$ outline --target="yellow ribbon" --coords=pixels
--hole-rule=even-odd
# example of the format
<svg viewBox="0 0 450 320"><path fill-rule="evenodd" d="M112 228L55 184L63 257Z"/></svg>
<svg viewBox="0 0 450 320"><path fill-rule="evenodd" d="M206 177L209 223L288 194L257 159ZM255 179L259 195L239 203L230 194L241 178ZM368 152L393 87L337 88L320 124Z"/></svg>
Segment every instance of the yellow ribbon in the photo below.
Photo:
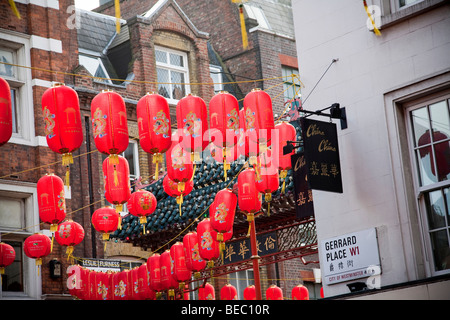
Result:
<svg viewBox="0 0 450 320"><path fill-rule="evenodd" d="M375 22L372 17L372 15L369 10L367 5L366 0L363 0L364 7L367 14L369 18L374 29L374 33L378 36L381 36L381 32L379 30L376 26Z"/></svg>
<svg viewBox="0 0 450 320"><path fill-rule="evenodd" d="M121 28L120 21L121 12L120 11L120 0L115 0L115 9L116 27L116 32L119 33L120 33Z"/></svg>
<svg viewBox="0 0 450 320"><path fill-rule="evenodd" d="M21 16L15 4L14 0L8 0L10 6L13 12L18 19L21 19Z"/></svg>

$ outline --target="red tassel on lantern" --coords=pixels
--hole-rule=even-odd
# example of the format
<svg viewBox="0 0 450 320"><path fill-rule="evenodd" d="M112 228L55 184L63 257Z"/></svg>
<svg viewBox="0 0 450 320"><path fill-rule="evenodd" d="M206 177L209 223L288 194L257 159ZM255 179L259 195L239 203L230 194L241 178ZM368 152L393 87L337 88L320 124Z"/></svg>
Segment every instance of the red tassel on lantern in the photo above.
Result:
<svg viewBox="0 0 450 320"><path fill-rule="evenodd" d="M0 77L0 147L8 142L12 135L13 128L12 121L12 115L11 90L9 85L7 81Z"/></svg>
<svg viewBox="0 0 450 320"><path fill-rule="evenodd" d="M113 159L109 157L104 160L102 168L103 169L104 179L105 196L106 200L116 206L116 211L122 211L123 204L127 202L131 195L131 189L129 177L129 167L128 162L125 158L121 156L117 156L117 164Z"/></svg>
<svg viewBox="0 0 450 320"><path fill-rule="evenodd" d="M73 163L72 152L80 148L83 141L83 137L80 108L79 103L78 96L75 90L60 83L56 83L50 88L46 90L42 96L42 106L47 144L52 151L62 154L62 165L67 167L66 174L65 185L69 186L69 164Z"/></svg>
<svg viewBox="0 0 450 320"><path fill-rule="evenodd" d="M187 96L179 100L176 107L177 121L180 138L180 143L182 148L193 155L192 161L195 162L199 161L201 153L209 143L208 139L204 139L205 132L208 130L207 111L206 105L203 99L194 95L188 94Z"/></svg>
<svg viewBox="0 0 450 320"><path fill-rule="evenodd" d="M141 98L138 103L136 109L138 125L140 144L142 148L145 152L153 154L153 163L155 163L155 180L158 180L159 164L163 164L163 159L162 154L166 152L171 145L171 122L168 102L164 97L158 94L151 94L149 93Z"/></svg>

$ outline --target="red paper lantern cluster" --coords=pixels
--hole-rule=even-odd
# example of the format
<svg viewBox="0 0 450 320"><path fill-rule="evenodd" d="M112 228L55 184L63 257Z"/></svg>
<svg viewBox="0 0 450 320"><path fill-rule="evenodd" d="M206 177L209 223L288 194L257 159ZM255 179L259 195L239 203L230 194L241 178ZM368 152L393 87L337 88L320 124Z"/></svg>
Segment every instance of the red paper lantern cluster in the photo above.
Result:
<svg viewBox="0 0 450 320"><path fill-rule="evenodd" d="M61 178L53 174L48 174L39 179L37 185L39 216L42 221L50 224L50 232L56 232L59 223L65 219L66 215L65 195L64 184Z"/></svg>
<svg viewBox="0 0 450 320"><path fill-rule="evenodd" d="M140 145L144 151L153 155L153 162L156 166L155 173L155 180L158 180L159 166L163 161L162 154L166 152L171 145L171 122L168 102L164 97L158 94L151 94L149 93L139 100L136 110L137 115Z"/></svg>
<svg viewBox="0 0 450 320"><path fill-rule="evenodd" d="M0 77L0 147L8 142L12 135L13 128L12 117L11 89L7 81Z"/></svg>
<svg viewBox="0 0 450 320"><path fill-rule="evenodd" d="M0 275L4 274L5 268L13 263L15 259L16 254L14 249L11 245L1 242L0 243Z"/></svg>
<svg viewBox="0 0 450 320"><path fill-rule="evenodd" d="M75 90L60 83L56 83L50 88L46 90L42 96L42 105L43 117L45 125L45 131L47 143L51 150L62 155L62 164L67 167L66 172L66 179L65 184L69 186L69 164L73 163L72 152L80 148L83 141L83 137L80 108L79 103L78 96Z"/></svg>

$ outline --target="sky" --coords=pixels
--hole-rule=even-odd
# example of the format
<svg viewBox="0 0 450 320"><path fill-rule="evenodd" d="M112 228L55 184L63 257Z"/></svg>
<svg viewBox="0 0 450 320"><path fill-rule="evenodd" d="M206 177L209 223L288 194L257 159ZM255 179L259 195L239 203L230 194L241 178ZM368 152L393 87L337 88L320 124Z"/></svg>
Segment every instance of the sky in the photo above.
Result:
<svg viewBox="0 0 450 320"><path fill-rule="evenodd" d="M75 0L75 6L86 10L90 10L99 6L99 0Z"/></svg>

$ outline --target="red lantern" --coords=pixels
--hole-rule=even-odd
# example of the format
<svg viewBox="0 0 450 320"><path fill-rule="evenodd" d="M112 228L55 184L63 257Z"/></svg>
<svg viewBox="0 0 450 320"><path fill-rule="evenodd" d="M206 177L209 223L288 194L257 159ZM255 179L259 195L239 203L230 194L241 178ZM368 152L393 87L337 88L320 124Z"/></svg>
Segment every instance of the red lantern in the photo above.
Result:
<svg viewBox="0 0 450 320"><path fill-rule="evenodd" d="M95 292L95 300L112 300L112 283L111 279L112 275L110 272L95 272L95 284L94 288Z"/></svg>
<svg viewBox="0 0 450 320"><path fill-rule="evenodd" d="M206 283L204 287L199 287L198 292L199 301L200 300L215 300L215 292L214 288L211 284L207 283Z"/></svg>
<svg viewBox="0 0 450 320"><path fill-rule="evenodd" d="M294 126L287 122L283 122L275 125L275 129L278 130L278 144L277 142L278 150L278 163L280 172L279 177L284 180L281 192L284 193L285 189L285 184L287 175L287 171L292 168L291 157L295 152L294 150L286 155L283 154L283 147L287 145L287 141L296 141L296 130Z"/></svg>
<svg viewBox="0 0 450 320"><path fill-rule="evenodd" d="M233 148L236 144L239 136L239 107L237 99L232 95L225 91L221 91L212 98L209 103L210 119L210 126L211 128L210 133L213 144L221 149L223 148L223 154L227 155L227 150L229 149L233 150ZM227 165L228 160L225 155L222 159L224 163L224 173L225 181L227 178L227 170L229 169Z"/></svg>
<svg viewBox="0 0 450 320"><path fill-rule="evenodd" d="M208 267L212 268L214 264L214 260L218 258L220 254L219 245L217 241L213 239L212 234L213 229L212 228L211 223L209 218L204 218L197 226L197 235L198 239L200 256L204 259L208 261Z"/></svg>
<svg viewBox="0 0 450 320"><path fill-rule="evenodd" d="M66 254L68 254L68 258L70 258L74 250L73 246L80 244L84 237L84 230L82 226L78 223L71 220L61 223L58 227L58 229L55 235L56 240L60 245L67 246Z"/></svg>
<svg viewBox="0 0 450 320"><path fill-rule="evenodd" d="M251 158L253 163L255 158L259 152L259 145L256 140L256 138L251 140L249 139L249 135L247 131L246 126L245 110L241 109L239 112L239 120L240 128L238 142L237 141L238 153L239 155L243 155ZM254 131L251 132L254 133Z"/></svg>
<svg viewBox="0 0 450 320"><path fill-rule="evenodd" d="M167 174L171 180L178 184L178 189L181 193L184 191L186 182L192 179L194 173L194 169L190 154L183 149L178 141L178 133L175 132L172 137L172 144L170 148L166 154L166 158Z"/></svg>
<svg viewBox="0 0 450 320"><path fill-rule="evenodd" d="M167 250L165 252L160 255L160 261L161 281L162 289L164 290L168 290L169 300L173 300L175 296L174 289L178 287L178 283L173 276L173 264L171 259L170 252L171 251Z"/></svg>
<svg viewBox="0 0 450 320"><path fill-rule="evenodd" d="M177 242L170 247L170 253L173 265L173 274L175 279L179 282L179 286L180 290L184 290L185 282L191 278L191 271L187 267L184 246L182 242Z"/></svg>
<svg viewBox="0 0 450 320"><path fill-rule="evenodd" d="M102 153L112 155L117 155L123 152L127 149L129 142L129 138L127 122L127 116L125 103L123 99L119 94L109 90L107 91L104 90L93 98L91 105L91 112L93 127L94 142L98 150Z"/></svg>
<svg viewBox="0 0 450 320"><path fill-rule="evenodd" d="M323 285L320 290L320 296L323 300L324 296L325 298L324 294Z"/></svg>
<svg viewBox="0 0 450 320"><path fill-rule="evenodd" d="M97 295L96 290L97 292L97 287L96 278L97 272L91 270L88 274L88 281L87 283L88 293L86 297L86 300L97 300Z"/></svg>
<svg viewBox="0 0 450 320"><path fill-rule="evenodd" d="M109 240L109 234L117 230L120 220L120 215L113 208L109 207L102 207L104 208L97 209L92 216L91 220L94 227L97 231L103 233L103 240Z"/></svg>
<svg viewBox="0 0 450 320"><path fill-rule="evenodd" d="M154 291L158 292L162 290L161 278L160 261L160 255L158 254L154 254L148 258L147 261L147 266L149 277L149 288Z"/></svg>
<svg viewBox="0 0 450 320"><path fill-rule="evenodd" d="M127 300L129 297L128 280L128 276L129 270L124 270L126 271L121 271L113 274L113 282L112 280L114 290L113 297L114 300Z"/></svg>
<svg viewBox="0 0 450 320"><path fill-rule="evenodd" d="M224 239L223 234L231 230L234 222L235 213L237 202L237 196L233 193L231 189L226 188L221 190L217 193L213 202L210 207L210 223L213 230L217 231L217 235L216 239L219 243L219 247L221 254L225 248Z"/></svg>
<svg viewBox="0 0 450 320"><path fill-rule="evenodd" d="M31 258L36 259L36 266L42 265L42 258L48 255L51 251L51 241L49 237L45 235L36 233L26 238L23 245L24 252L27 257Z"/></svg>
<svg viewBox="0 0 450 320"><path fill-rule="evenodd" d="M11 90L9 85L7 81L0 77L0 147L8 142L12 135L13 128L12 121L12 115Z"/></svg>
<svg viewBox="0 0 450 320"><path fill-rule="evenodd" d="M194 186L194 183L192 179L191 179L184 183L184 189L182 192L178 190L178 183L174 182L167 174L163 180L163 186L164 190L169 196L177 198L176 199L176 201L179 205L180 217L181 215L181 206L183 202L183 197L191 192Z"/></svg>
<svg viewBox="0 0 450 320"><path fill-rule="evenodd" d="M147 264L142 264L138 269L137 273L138 277L138 295L140 299L149 300L154 300L155 298L155 292L149 288L149 274L147 266Z"/></svg>
<svg viewBox="0 0 450 320"><path fill-rule="evenodd" d="M238 300L237 292L236 288L232 285L230 284L228 284L221 288L220 294L221 300Z"/></svg>
<svg viewBox="0 0 450 320"><path fill-rule="evenodd" d="M58 83L46 90L42 96L42 106L47 144L52 151L62 154L62 165L67 167L66 174L66 180L65 184L69 186L69 164L73 163L72 152L80 148L83 141L83 137L80 108L79 103L78 96L75 90L60 83Z"/></svg>
<svg viewBox="0 0 450 320"><path fill-rule="evenodd" d="M254 285L252 285L247 287L244 290L243 294L244 296L244 300L256 300L256 289Z"/></svg>
<svg viewBox="0 0 450 320"><path fill-rule="evenodd" d="M38 196L39 214L41 220L46 223L50 223L50 231L54 232L58 229L58 224L65 219L66 215L65 195L64 184L61 178L53 174L49 174L44 176L38 180L37 187Z"/></svg>
<svg viewBox="0 0 450 320"><path fill-rule="evenodd" d="M238 199L239 209L245 213L250 226L254 218L254 214L261 209L261 201L258 190L256 188L256 179L255 170L247 168L241 172L238 176Z"/></svg>
<svg viewBox="0 0 450 320"><path fill-rule="evenodd" d="M104 185L105 191L105 196L106 200L116 206L116 211L122 211L123 204L127 202L131 195L131 189L129 177L129 167L128 162L125 158L121 156L117 156L118 163L110 157L106 158L103 162Z"/></svg>
<svg viewBox="0 0 450 320"><path fill-rule="evenodd" d="M13 263L15 259L15 252L14 248L10 245L2 242L0 242L0 275L1 275L5 273L5 268Z"/></svg>
<svg viewBox="0 0 450 320"><path fill-rule="evenodd" d="M271 285L266 291L266 299L269 300L283 300L283 294L282 289L275 285Z"/></svg>
<svg viewBox="0 0 450 320"><path fill-rule="evenodd" d="M277 169L271 174L268 172L274 171L264 167L261 167L260 179L256 181L256 186L257 190L265 195L265 200L268 204L268 216L270 216L270 203L272 199L272 193L277 191L279 187L279 177Z"/></svg>
<svg viewBox="0 0 450 320"><path fill-rule="evenodd" d="M309 292L307 288L305 286L301 285L298 285L294 287L291 292L292 300L309 300Z"/></svg>
<svg viewBox="0 0 450 320"><path fill-rule="evenodd" d="M150 192L145 190L140 189L135 192L131 194L130 198L129 198L127 207L130 213L131 214L140 218L139 221L144 227L144 235L145 233L145 225L147 222L147 216L151 214L155 211L157 205L157 201L154 195Z"/></svg>
<svg viewBox="0 0 450 320"><path fill-rule="evenodd" d="M272 106L272 102L269 94L259 89L254 89L249 93L248 93L244 99L244 108L246 124L246 128L249 134L249 139L259 143L268 147L271 145L272 131L275 127Z"/></svg>
<svg viewBox="0 0 450 320"><path fill-rule="evenodd" d="M67 269L67 274L68 276L66 284L70 294L74 297L81 299L81 294L82 286L81 288L82 283L81 272L82 267L78 265L70 265Z"/></svg>
<svg viewBox="0 0 450 320"><path fill-rule="evenodd" d="M204 139L204 133L208 130L207 111L206 105L203 99L193 95L189 94L178 101L176 109L178 129L180 133L180 143L183 149L193 154L193 158L192 160L196 162L200 160L200 154L209 143L208 139Z"/></svg>
<svg viewBox="0 0 450 320"><path fill-rule="evenodd" d="M171 124L169 106L167 100L162 96L158 94L152 94L148 93L138 101L136 110L137 116L140 144L142 148L145 152L153 154L153 162L156 166L155 173L155 180L158 180L159 164L163 162L162 154L166 152L171 145Z"/></svg>
<svg viewBox="0 0 450 320"><path fill-rule="evenodd" d="M194 272L194 277L199 278L200 276L200 271L206 267L206 261L200 256L198 239L196 232L190 232L183 237L183 243L185 251L186 265L188 269Z"/></svg>

